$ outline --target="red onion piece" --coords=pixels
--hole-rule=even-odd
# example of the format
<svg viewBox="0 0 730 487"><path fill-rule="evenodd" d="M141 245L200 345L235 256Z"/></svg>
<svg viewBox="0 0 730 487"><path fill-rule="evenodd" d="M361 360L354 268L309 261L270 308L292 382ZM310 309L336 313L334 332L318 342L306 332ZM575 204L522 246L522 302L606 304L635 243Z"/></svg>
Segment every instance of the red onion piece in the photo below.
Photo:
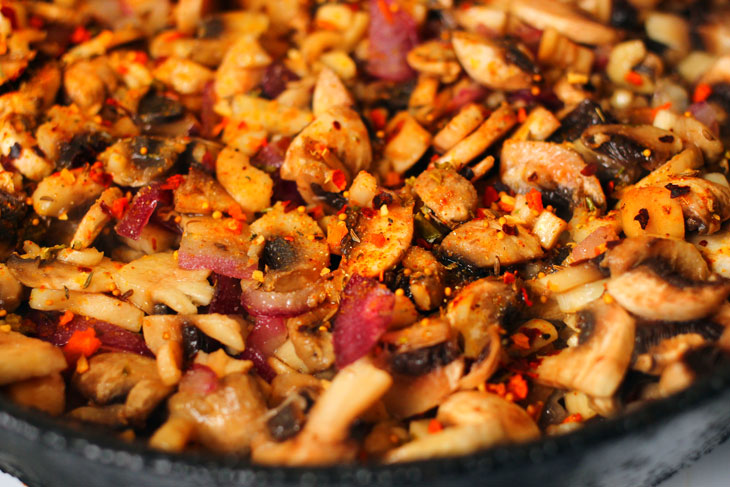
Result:
<svg viewBox="0 0 730 487"><path fill-rule="evenodd" d="M270 99L273 99L279 96L286 88L288 82L299 80L299 76L297 75L280 62L274 62L267 67L264 73L261 83L261 91L263 95Z"/></svg>
<svg viewBox="0 0 730 487"><path fill-rule="evenodd" d="M280 176L280 168L284 162L286 151L292 139L286 137L274 142L272 142L261 148L251 159L251 164L267 172L270 176L274 184L273 191L273 197L274 201L288 201L297 206L304 205L305 203L298 191L297 186L295 181L283 180Z"/></svg>
<svg viewBox="0 0 730 487"><path fill-rule="evenodd" d="M387 288L379 284L376 280L358 275L354 275L347 284L344 290L344 295L337 315L334 320L334 331L333 336L336 366L340 369L362 357L367 355L387 329L392 317L395 301L395 295Z"/></svg>
<svg viewBox="0 0 730 487"><path fill-rule="evenodd" d="M186 270L203 269L210 270L219 274L239 279L249 279L257 267L257 263L251 261L247 253L250 245L250 232L244 222L238 222L232 219L215 219L211 217L202 217L188 222L180 244L178 255L178 266ZM232 230L231 225L240 227L238 231Z"/></svg>
<svg viewBox="0 0 730 487"><path fill-rule="evenodd" d="M446 107L446 112L454 112L459 110L466 105L473 102L479 102L485 99L489 93L488 89L476 83L472 83L468 86L462 87L456 91Z"/></svg>
<svg viewBox="0 0 730 487"><path fill-rule="evenodd" d="M717 119L717 115L714 108L710 104L705 101L702 102L694 103L688 107L688 110L696 119L712 131L714 135L719 136L719 125Z"/></svg>
<svg viewBox="0 0 730 487"><path fill-rule="evenodd" d="M391 9L392 4L397 4L396 0L370 0L370 23L368 32L369 40L369 48L367 70L372 76L388 81L401 82L411 79L415 74L406 61L407 53L419 43L418 31L416 22L410 14L403 8Z"/></svg>
<svg viewBox="0 0 730 487"><path fill-rule="evenodd" d="M215 288L215 294L208 308L208 313L214 313L236 315L241 315L243 312L243 307L241 303L241 291L240 280L235 278L215 273L213 276L213 281Z"/></svg>
<svg viewBox="0 0 730 487"><path fill-rule="evenodd" d="M218 378L215 372L208 366L200 364L193 364L189 370L185 372L179 384L179 391L200 395L206 395L215 391L218 387Z"/></svg>
<svg viewBox="0 0 730 487"><path fill-rule="evenodd" d="M110 323L79 315L75 315L67 324L59 325L60 315L53 316L49 314L40 312L29 313L28 318L36 323L37 334L40 339L47 341L58 347L64 347L75 331L81 331L92 328L96 331L96 337L102 342L99 352L128 352L150 357L154 356L147 347L141 334L128 331Z"/></svg>
<svg viewBox="0 0 730 487"><path fill-rule="evenodd" d="M115 232L121 236L130 238L134 240L138 240L144 227L146 226L155 210L160 205L170 204L172 200L171 191L162 189L156 184L146 186L140 189L133 199L128 210L115 227Z"/></svg>
<svg viewBox="0 0 730 487"><path fill-rule="evenodd" d="M247 347L240 355L239 358L245 360L251 360L258 375L266 381L270 383L277 375L273 368L268 363L264 355L261 351L251 347Z"/></svg>
<svg viewBox="0 0 730 487"><path fill-rule="evenodd" d="M258 316L252 330L246 338L246 344L247 348L253 348L261 352L264 356L268 357L280 346L286 341L287 331L286 323L284 318L278 317Z"/></svg>
<svg viewBox="0 0 730 487"><path fill-rule="evenodd" d="M286 317L296 316L309 310L308 300L312 293L317 291L312 288L305 288L294 291L288 292L264 291L255 287L255 283L242 283L243 290L241 301L245 309L250 315L257 316Z"/></svg>

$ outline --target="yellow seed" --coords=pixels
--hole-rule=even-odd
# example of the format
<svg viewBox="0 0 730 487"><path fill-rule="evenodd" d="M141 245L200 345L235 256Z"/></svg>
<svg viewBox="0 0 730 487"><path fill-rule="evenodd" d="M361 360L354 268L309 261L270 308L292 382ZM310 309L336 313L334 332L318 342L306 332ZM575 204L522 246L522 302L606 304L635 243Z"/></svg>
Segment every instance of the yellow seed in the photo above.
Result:
<svg viewBox="0 0 730 487"><path fill-rule="evenodd" d="M252 278L257 281L262 282L263 282L264 278L264 275L262 271L258 270L257 270L252 273Z"/></svg>
<svg viewBox="0 0 730 487"><path fill-rule="evenodd" d="M331 272L330 269L325 267L320 271L320 275L323 276L324 276L330 273Z"/></svg>
<svg viewBox="0 0 730 487"><path fill-rule="evenodd" d="M40 223L38 218L34 218L31 222L33 226L36 226L40 224L38 223Z"/></svg>
<svg viewBox="0 0 730 487"><path fill-rule="evenodd" d="M210 208L210 203L207 201L206 201L202 203L202 209L206 210Z"/></svg>
<svg viewBox="0 0 730 487"><path fill-rule="evenodd" d="M89 367L88 361L84 355L81 355L77 362L76 367L76 371L77 373L82 374L88 371Z"/></svg>
<svg viewBox="0 0 730 487"><path fill-rule="evenodd" d="M398 288L397 290L396 288L395 295L398 296L403 296L404 294L404 290L400 288Z"/></svg>
<svg viewBox="0 0 730 487"><path fill-rule="evenodd" d="M306 212L306 208L303 206L299 206L297 209L298 212L302 214Z"/></svg>
<svg viewBox="0 0 730 487"><path fill-rule="evenodd" d="M31 197L27 197L25 200L26 205L31 206L32 206L33 202L33 199Z"/></svg>
<svg viewBox="0 0 730 487"><path fill-rule="evenodd" d="M501 240L505 238L505 234L501 231L500 230L497 234L498 239Z"/></svg>
<svg viewBox="0 0 730 487"><path fill-rule="evenodd" d="M477 389L481 392L486 392L486 388L485 383L480 383L477 387Z"/></svg>
<svg viewBox="0 0 730 487"><path fill-rule="evenodd" d="M386 205L382 205L380 209L380 215L384 217L388 215L388 209Z"/></svg>
<svg viewBox="0 0 730 487"><path fill-rule="evenodd" d="M536 96L540 94L540 88L536 86L533 86L531 89L531 94L534 96Z"/></svg>
<svg viewBox="0 0 730 487"><path fill-rule="evenodd" d="M541 303L546 303L548 299L547 296L543 295L541 295L539 299Z"/></svg>
<svg viewBox="0 0 730 487"><path fill-rule="evenodd" d="M58 218L59 220L64 221L68 220L68 216L66 212L65 212L58 216Z"/></svg>
<svg viewBox="0 0 730 487"><path fill-rule="evenodd" d="M179 214L178 216L175 216L174 221L174 222L179 224L180 222L181 224L182 218Z"/></svg>
<svg viewBox="0 0 730 487"><path fill-rule="evenodd" d="M338 215L338 218L340 221L344 221L346 218L347 217L345 213L341 213L343 214Z"/></svg>
<svg viewBox="0 0 730 487"><path fill-rule="evenodd" d="M499 218L498 221L500 225L503 225L507 223L507 219L503 216Z"/></svg>
<svg viewBox="0 0 730 487"><path fill-rule="evenodd" d="M328 331L328 328L324 325L320 325L318 329L320 332L324 332Z"/></svg>
<svg viewBox="0 0 730 487"><path fill-rule="evenodd" d="M603 299L606 304L611 304L614 302L614 298L609 294L605 293L604 292Z"/></svg>
<svg viewBox="0 0 730 487"><path fill-rule="evenodd" d="M146 147L141 147L139 153L140 151L140 154L144 155L148 153L148 148Z"/></svg>
<svg viewBox="0 0 730 487"><path fill-rule="evenodd" d="M543 278L547 275L543 272L539 272L538 274L538 278Z"/></svg>
<svg viewBox="0 0 730 487"><path fill-rule="evenodd" d="M315 236L313 234L309 234L308 233L307 238L309 241L313 241L315 240Z"/></svg>
<svg viewBox="0 0 730 487"><path fill-rule="evenodd" d="M5 317L7 315L7 311L5 309L1 309L3 310L0 310L0 317Z"/></svg>
<svg viewBox="0 0 730 487"><path fill-rule="evenodd" d="M642 151L642 155L647 158L651 156L651 151L650 149L646 149Z"/></svg>
<svg viewBox="0 0 730 487"><path fill-rule="evenodd" d="M451 287L446 287L444 290L444 294L447 296L451 296L452 292L452 291Z"/></svg>
<svg viewBox="0 0 730 487"><path fill-rule="evenodd" d="M175 260L178 260L179 256L179 254L177 250L173 252L173 256Z"/></svg>
<svg viewBox="0 0 730 487"><path fill-rule="evenodd" d="M217 210L212 213L212 217L215 219L219 219L223 216L221 211Z"/></svg>
<svg viewBox="0 0 730 487"><path fill-rule="evenodd" d="M343 197L348 198L349 198L350 194L351 193L347 190L342 193Z"/></svg>

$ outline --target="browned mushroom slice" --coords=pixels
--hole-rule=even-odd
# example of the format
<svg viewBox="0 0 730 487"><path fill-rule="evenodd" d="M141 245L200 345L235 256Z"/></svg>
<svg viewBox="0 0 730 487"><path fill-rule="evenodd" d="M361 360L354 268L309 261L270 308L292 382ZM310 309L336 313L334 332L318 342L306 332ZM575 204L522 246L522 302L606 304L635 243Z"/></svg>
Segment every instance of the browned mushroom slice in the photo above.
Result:
<svg viewBox="0 0 730 487"><path fill-rule="evenodd" d="M45 261L41 258L26 258L13 254L7 260L8 269L13 276L24 285L28 287L60 290L81 291L91 293L107 292L114 283L112 276L113 265L111 261L106 259L97 266L84 266L63 262L57 260Z"/></svg>
<svg viewBox="0 0 730 487"><path fill-rule="evenodd" d="M607 287L608 293L630 312L645 319L673 321L687 321L701 318L710 314L730 295L730 282L715 275L706 281L692 281L677 275L665 275L648 265L643 265L608 280Z"/></svg>
<svg viewBox="0 0 730 487"><path fill-rule="evenodd" d="M110 428L121 428L128 425L124 412L124 404L110 404L103 406L83 406L69 411L67 415L69 418Z"/></svg>
<svg viewBox="0 0 730 487"><path fill-rule="evenodd" d="M246 374L234 373L221 379L216 389L207 395L202 395L192 391L181 390L169 399L168 403L171 419L174 418L186 421L193 425L192 438L211 450L222 452L245 452L249 449L252 439L261 432L264 425L258 420L267 411L263 397L255 378Z"/></svg>
<svg viewBox="0 0 730 487"><path fill-rule="evenodd" d="M440 305L443 300L444 294L444 267L436 258L433 254L417 246L412 246L408 250L403 258L403 267L408 270L409 288L415 304L418 309L426 311L434 308Z"/></svg>
<svg viewBox="0 0 730 487"><path fill-rule="evenodd" d="M238 204L215 179L210 175L192 166L188 174L184 179L183 182L174 192L174 198L175 210L182 213L209 214L215 211L225 212L230 210L231 206Z"/></svg>
<svg viewBox="0 0 730 487"><path fill-rule="evenodd" d="M452 35L453 48L456 56L464 69L471 78L482 84L491 88L514 91L529 88L532 83L532 77L536 69L530 52L515 45L503 46L494 41L472 33L456 31Z"/></svg>
<svg viewBox="0 0 730 487"><path fill-rule="evenodd" d="M552 387L580 391L590 396L607 397L614 394L622 380L629 365L633 351L635 331L635 320L617 304L606 304L601 299L580 313L582 328L577 346L561 350L558 354L542 357L541 362L535 371L537 375L536 381Z"/></svg>
<svg viewBox="0 0 730 487"><path fill-rule="evenodd" d="M517 295L516 288L507 284L500 278L483 278L468 285L450 301L445 315L452 327L459 331L464 341L464 356L474 359L480 355L491 338L488 331L491 327L499 326L506 313L517 306Z"/></svg>
<svg viewBox="0 0 730 487"><path fill-rule="evenodd" d="M446 224L454 226L469 219L477 208L477 193L472 184L453 170L433 168L425 171L420 174L413 185L414 190L428 208L432 210L437 217Z"/></svg>
<svg viewBox="0 0 730 487"><path fill-rule="evenodd" d="M65 357L59 348L38 339L28 337L15 331L0 331L0 355L2 359L0 363L0 385L4 385L33 378L45 376L62 371L67 367Z"/></svg>
<svg viewBox="0 0 730 487"><path fill-rule="evenodd" d="M520 225L508 225L505 232L505 226L499 224L497 220L491 217L487 217L465 223L447 235L442 242L440 250L447 257L454 258L479 267L492 267L502 265L511 265L541 257L543 252L538 240L525 228Z"/></svg>
<svg viewBox="0 0 730 487"><path fill-rule="evenodd" d="M182 140L145 136L121 139L99 155L99 159L104 165L105 170L112 175L114 182L122 186L140 187L164 176L175 163L178 157L185 149L186 145Z"/></svg>
<svg viewBox="0 0 730 487"><path fill-rule="evenodd" d="M6 387L4 391L11 400L18 404L40 410L54 416L62 414L65 408L66 396L66 392L65 381L60 373L55 373L47 376L29 379L11 384Z"/></svg>
<svg viewBox="0 0 730 487"><path fill-rule="evenodd" d="M685 143L694 145L700 149L705 159L709 162L716 162L725 152L722 141L704 124L695 118L676 114L668 110L661 110L656 115L653 122L654 126L673 132L682 139Z"/></svg>
<svg viewBox="0 0 730 487"><path fill-rule="evenodd" d="M335 359L332 335L328 321L333 317L338 309L332 305L324 305L319 308L287 320L287 327L291 341L297 354L311 372L323 371L331 367Z"/></svg>
<svg viewBox="0 0 730 487"><path fill-rule="evenodd" d="M676 198L680 204L685 218L686 230L691 231L696 231L700 234L711 234L719 231L723 222L730 218L730 187L725 186L703 178L687 176L680 176L663 181L662 185L671 192L672 198Z"/></svg>
<svg viewBox="0 0 730 487"><path fill-rule="evenodd" d="M124 405L124 415L131 423L142 424L158 405L174 391L173 387L167 386L157 379L143 379L130 389Z"/></svg>
<svg viewBox="0 0 730 487"><path fill-rule="evenodd" d="M98 404L105 404L124 396L142 380L157 380L157 368L154 359L130 353L116 352L99 354L89 359L89 369L83 373L75 373L72 381L75 387L86 397Z"/></svg>
<svg viewBox="0 0 730 487"><path fill-rule="evenodd" d="M547 142L508 139L503 146L501 154L501 166L500 170L502 181L516 191L522 193L526 193L532 188L541 188L549 190L562 190L571 195L573 201L582 203L585 197L589 197L596 206L604 207L605 203L605 196L597 178L592 175L585 175L586 163L579 154L566 146Z"/></svg>
<svg viewBox="0 0 730 487"><path fill-rule="evenodd" d="M641 125L635 126L615 124L589 126L581 135L581 143L593 152L600 166L599 173L604 172L608 176L630 183L636 181L641 175L642 171L651 171L659 167L683 149L682 139L670 132L648 125Z"/></svg>
<svg viewBox="0 0 730 487"><path fill-rule="evenodd" d="M20 303L23 296L23 286L17 278L16 279L6 264L0 264L0 307L8 312L10 312L16 309Z"/></svg>
<svg viewBox="0 0 730 487"><path fill-rule="evenodd" d="M705 261L702 256L692 244L680 240L651 237L637 237L624 239L620 244L609 251L601 266L609 269L612 276L617 276L647 261L657 261L662 262L664 267L672 269L690 279L698 281L705 280L710 276L710 272Z"/></svg>
<svg viewBox="0 0 730 487"><path fill-rule="evenodd" d="M462 391L454 394L441 404L436 418L447 427L442 431L419 438L389 452L385 457L385 461L390 463L466 454L498 444L509 442L523 442L539 437L539 429L533 420L521 407L494 394L474 391Z"/></svg>

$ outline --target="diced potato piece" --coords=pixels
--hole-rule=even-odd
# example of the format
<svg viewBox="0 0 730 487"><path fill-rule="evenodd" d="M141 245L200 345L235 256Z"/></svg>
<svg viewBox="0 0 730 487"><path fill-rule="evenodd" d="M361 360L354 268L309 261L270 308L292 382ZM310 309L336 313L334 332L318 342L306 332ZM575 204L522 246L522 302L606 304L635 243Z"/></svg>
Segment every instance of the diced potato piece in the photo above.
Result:
<svg viewBox="0 0 730 487"><path fill-rule="evenodd" d="M167 386L172 386L178 383L182 377L183 354L181 344L175 341L166 341L158 350L156 356L157 372L163 384Z"/></svg>
<svg viewBox="0 0 730 487"><path fill-rule="evenodd" d="M230 148L225 148L218 156L216 163L216 173L218 181L241 207L243 211L251 214L262 210L270 206L270 201L273 191L273 183L271 177L263 171L256 168L251 165L246 155Z"/></svg>
<svg viewBox="0 0 730 487"><path fill-rule="evenodd" d="M179 315L151 315L143 317L143 331L145 342L148 348L156 355L158 351L166 342L171 341L182 343L182 323Z"/></svg>
<svg viewBox="0 0 730 487"><path fill-rule="evenodd" d="M82 373L76 372L73 377L73 384L83 395L98 404L106 404L126 395L131 390L142 380L159 380L154 359L127 352L114 352L112 353L102 353L95 355L89 359L89 369Z"/></svg>
<svg viewBox="0 0 730 487"><path fill-rule="evenodd" d="M154 74L156 78L172 88L177 92L184 95L201 94L207 82L213 79L213 72L208 68L190 60L178 58L168 58L154 69Z"/></svg>
<svg viewBox="0 0 730 487"><path fill-rule="evenodd" d="M391 120L386 128L386 132L390 137L384 149L384 155L390 162L394 171L401 173L405 172L416 163L429 147L431 142L431 136L429 132L419 125L415 118L406 112L400 112Z"/></svg>
<svg viewBox="0 0 730 487"><path fill-rule="evenodd" d="M295 135L314 119L311 112L283 105L277 102L247 95L235 95L232 101L229 113L225 109L221 110L222 106L216 105L216 110L221 111L221 115L233 117L231 123L245 122L252 129L263 129L269 133L274 133L289 136Z"/></svg>
<svg viewBox="0 0 730 487"><path fill-rule="evenodd" d="M557 242L561 234L567 229L568 225L566 222L552 213L544 210L537 218L533 227L533 233L538 239L542 247L546 249L552 249Z"/></svg>
<svg viewBox="0 0 730 487"><path fill-rule="evenodd" d="M73 291L68 291L68 298L65 291L35 288L31 292L29 303L30 308L47 311L52 310L63 311L67 310L77 314L108 322L128 330L136 332L140 330L144 312L129 303L102 294L88 293Z"/></svg>
<svg viewBox="0 0 730 487"><path fill-rule="evenodd" d="M511 137L524 140L537 140L541 141L545 140L561 126L560 121L548 110L540 106L538 106L531 111L527 118Z"/></svg>
<svg viewBox="0 0 730 487"><path fill-rule="evenodd" d="M0 374L0 385L4 385L33 378L46 376L63 371L67 366L65 358L61 350L51 344L35 338L31 338L15 331L0 331Z"/></svg>
<svg viewBox="0 0 730 487"><path fill-rule="evenodd" d="M88 169L81 168L72 170L64 169L43 179L38 185L32 196L34 209L39 215L44 216L58 217L73 209L94 201L105 189L103 185L96 182L91 178Z"/></svg>
<svg viewBox="0 0 730 487"><path fill-rule="evenodd" d="M65 383L63 378L60 373L54 373L47 376L29 379L11 384L5 390L5 392L11 400L18 404L28 407L40 410L54 416L57 416L63 413L65 408Z"/></svg>
<svg viewBox="0 0 730 487"><path fill-rule="evenodd" d="M678 200L671 198L669 190L664 187L652 187L633 188L625 192L619 205L624 233L629 237L633 237L645 235L654 235L666 238L671 237L683 239L685 230L682 208Z"/></svg>
<svg viewBox="0 0 730 487"><path fill-rule="evenodd" d="M433 143L435 149L442 153L450 149L474 130L485 120L487 113L486 107L478 104L472 103L465 106L434 136Z"/></svg>

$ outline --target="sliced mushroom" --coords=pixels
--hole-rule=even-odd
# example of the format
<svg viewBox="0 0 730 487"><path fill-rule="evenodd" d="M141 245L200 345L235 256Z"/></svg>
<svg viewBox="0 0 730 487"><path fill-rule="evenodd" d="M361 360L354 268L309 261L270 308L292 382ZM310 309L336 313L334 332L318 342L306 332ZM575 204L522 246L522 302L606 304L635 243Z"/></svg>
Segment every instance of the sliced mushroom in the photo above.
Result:
<svg viewBox="0 0 730 487"><path fill-rule="evenodd" d="M376 277L387 270L392 268L400 262L410 245L413 235L413 202L403 201L400 196L392 196L392 203L385 205L386 211L380 210L373 215L367 216L362 214L354 231L355 236L350 235L354 243L350 249L345 252L346 259L341 266L352 274L359 274L366 277Z"/></svg>
<svg viewBox="0 0 730 487"><path fill-rule="evenodd" d="M544 30L551 27L572 40L579 43L592 45L611 44L619 38L619 34L617 30L589 19L579 13L572 5L554 0L517 0L509 3L509 11L519 19L538 29Z"/></svg>
<svg viewBox="0 0 730 487"><path fill-rule="evenodd" d="M65 214L74 209L91 203L105 190L104 185L97 183L91 176L88 168L78 168L71 171L64 169L45 178L39 183L32 196L34 209L39 215L44 216L58 217Z"/></svg>
<svg viewBox="0 0 730 487"><path fill-rule="evenodd" d="M73 248L83 249L92 245L94 241L102 231L106 225L112 220L112 216L107 213L104 209L104 205L111 209L114 201L123 196L122 191L116 187L111 187L104 190L97 200L93 204L82 218L71 240Z"/></svg>
<svg viewBox="0 0 730 487"><path fill-rule="evenodd" d="M515 191L525 193L536 187L551 190L561 190L571 195L572 201L577 204L582 204L585 198L589 196L595 205L602 207L606 204L605 196L598 180L594 175L584 175L586 164L579 154L568 147L547 142L508 139L503 145L501 156L501 180Z"/></svg>
<svg viewBox="0 0 730 487"><path fill-rule="evenodd" d="M66 386L65 381L60 373L54 373L47 376L29 379L13 383L5 388L4 393L15 403L42 411L53 416L58 416L64 412L66 400Z"/></svg>
<svg viewBox="0 0 730 487"><path fill-rule="evenodd" d="M320 203L322 199L317 190L332 193L340 193L360 170L368 170L372 160L372 152L366 127L356 112L346 106L336 106L321 114L294 139L287 150L285 160L281 168L281 178L296 181L300 193L307 202L315 204ZM345 181L338 180L344 175Z"/></svg>
<svg viewBox="0 0 730 487"><path fill-rule="evenodd" d="M517 292L514 286L507 284L500 278L484 278L471 283L460 291L449 303L445 316L454 328L461 334L464 344L464 355L469 358L477 359L492 338L488 332L490 328L500 326L505 315L517 307Z"/></svg>
<svg viewBox="0 0 730 487"><path fill-rule="evenodd" d="M452 35L452 42L456 56L464 69L472 79L490 88L513 91L530 88L535 68L531 54L525 49L520 47L515 44L503 46L494 41L472 33L456 31Z"/></svg>
<svg viewBox="0 0 730 487"><path fill-rule="evenodd" d="M440 252L447 257L456 259L475 266L490 268L501 265L512 265L543 256L543 251L537 238L521 225L508 225L506 229L494 217L487 217L465 223L447 235L441 243Z"/></svg>
<svg viewBox="0 0 730 487"><path fill-rule="evenodd" d="M41 258L24 258L14 254L8 258L7 263L8 268L14 277L24 285L28 287L89 292L89 293L108 292L114 283L112 276L114 265L109 259L105 259L100 266L83 266L76 264L66 263L55 260L45 261Z"/></svg>
<svg viewBox="0 0 730 487"><path fill-rule="evenodd" d="M20 303L23 295L23 286L20 281L16 278L6 264L0 264L0 308L10 312L16 309Z"/></svg>
<svg viewBox="0 0 730 487"><path fill-rule="evenodd" d="M157 369L154 359L126 352L98 354L89 359L89 369L83 373L75 373L72 380L74 387L86 397L98 404L106 404L126 396L141 380L158 380Z"/></svg>
<svg viewBox="0 0 730 487"><path fill-rule="evenodd" d="M124 186L140 187L161 178L170 170L186 147L183 141L171 138L144 136L136 137L123 139L112 145L99 156L99 160L103 163L105 171L111 174L114 182L119 185Z"/></svg>
<svg viewBox="0 0 730 487"><path fill-rule="evenodd" d="M351 107L354 103L352 96L342 82L335 72L325 66L319 73L312 97L312 110L315 116L318 116L325 113L331 108L337 106Z"/></svg>
<svg viewBox="0 0 730 487"><path fill-rule="evenodd" d="M642 169L646 171L652 171L660 166L682 150L683 146L682 140L671 132L648 125L628 126L630 125L606 124L591 126L584 131L581 137L581 142L595 154L600 165L599 171L605 171L606 175L629 183L637 180L642 175Z"/></svg>
<svg viewBox="0 0 730 487"><path fill-rule="evenodd" d="M428 208L443 222L451 226L455 226L462 222L469 220L475 211L477 204L477 193L472 184L453 170L433 168L425 171L420 174L413 185L414 190Z"/></svg>
<svg viewBox="0 0 730 487"><path fill-rule="evenodd" d="M220 65L215 74L215 90L217 97L223 98L247 92L258 85L263 77L265 68L273 61L254 36L241 36L227 49Z"/></svg>
<svg viewBox="0 0 730 487"><path fill-rule="evenodd" d="M672 198L680 203L685 220L685 224L688 231L696 231L702 235L712 234L720 230L722 223L730 218L730 187L703 178L690 176L679 176L665 180L662 185L671 192Z"/></svg>
<svg viewBox="0 0 730 487"><path fill-rule="evenodd" d="M661 110L655 115L653 125L659 128L673 132L687 144L693 144L701 150L704 157L708 162L715 162L721 158L725 152L723 143L708 127L694 117L690 117L676 114L669 110Z"/></svg>
<svg viewBox="0 0 730 487"><path fill-rule="evenodd" d="M455 393L440 405L438 412L437 419L447 426L444 430L412 441L387 453L384 460L388 463L421 460L432 458L466 454L501 443L529 441L539 436L539 429L530 416L520 407L494 394L474 391Z"/></svg>
<svg viewBox="0 0 730 487"><path fill-rule="evenodd" d="M12 331L0 331L0 353L3 358L0 362L0 385L5 385L34 378L42 377L63 371L67 367L66 360L61 350L47 342L28 337L18 332Z"/></svg>
<svg viewBox="0 0 730 487"><path fill-rule="evenodd" d="M287 320L288 333L297 354L311 372L317 372L329 369L333 365L335 360L334 349L331 332L327 322L336 314L337 308L331 305L324 305L319 308Z"/></svg>
<svg viewBox="0 0 730 487"><path fill-rule="evenodd" d="M402 174L418 162L428 149L430 145L432 137L429 131L422 127L410 113L403 111L395 115L386 126L385 132L387 142L383 154L386 160L381 163L380 168L381 174L387 169L391 169L398 173Z"/></svg>
<svg viewBox="0 0 730 487"><path fill-rule="evenodd" d="M701 254L690 243L679 240L654 237L625 238L621 243L610 250L601 264L603 268L608 268L612 276L618 276L648 261L659 263L661 267L673 270L691 280L696 281L703 281L708 279L711 275L706 263Z"/></svg>
<svg viewBox="0 0 730 487"><path fill-rule="evenodd" d="M457 61L453 50L446 44L441 41L437 40L435 41L428 41L420 44L408 52L407 59L409 66L418 72L437 77L444 83L451 83L456 80L461 71L461 67Z"/></svg>
<svg viewBox="0 0 730 487"><path fill-rule="evenodd" d="M442 303L444 295L444 275L445 271L444 267L436 258L433 254L417 246L411 246L403 257L403 266L411 272L408 276L409 288L415 304L418 308L425 311L433 309L437 307Z"/></svg>
<svg viewBox="0 0 730 487"><path fill-rule="evenodd" d="M607 304L599 300L580 313L582 324L578 346L564 349L554 355L544 356L535 371L537 382L554 387L580 391L590 396L605 397L613 395L622 381L630 362L634 346L635 320L617 304Z"/></svg>
<svg viewBox="0 0 730 487"><path fill-rule="evenodd" d="M248 451L254 438L263 432L264 425L260 418L266 413L265 401L256 380L250 375L235 373L227 376L220 380L215 390L205 395L192 391L180 390L168 400L171 419L182 420L192 425L191 438L213 451L233 453L244 453Z"/></svg>

